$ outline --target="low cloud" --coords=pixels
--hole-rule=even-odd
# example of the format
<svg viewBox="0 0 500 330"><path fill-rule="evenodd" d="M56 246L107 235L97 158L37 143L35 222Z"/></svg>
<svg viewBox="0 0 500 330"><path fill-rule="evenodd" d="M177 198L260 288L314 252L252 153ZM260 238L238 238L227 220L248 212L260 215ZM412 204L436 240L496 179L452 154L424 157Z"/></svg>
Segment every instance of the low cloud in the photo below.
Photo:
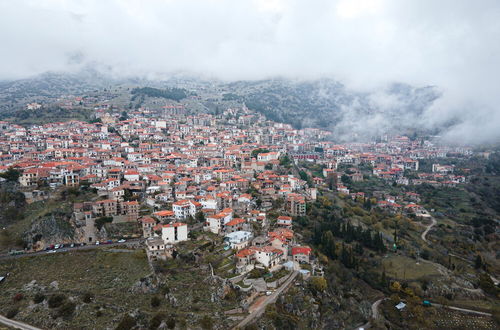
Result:
<svg viewBox="0 0 500 330"><path fill-rule="evenodd" d="M445 134L448 140L482 142L500 138L499 92L500 63L500 2L492 0L474 2L466 0L420 1L374 0L305 1L301 0L154 0L144 1L132 0L108 1L20 0L16 1L0 1L0 80L24 78L48 71L75 71L89 65L117 76L137 76L155 79L174 73L183 72L226 80L261 79L277 76L304 79L331 77L360 92L381 90L395 82L404 82L418 87L437 86L442 96L417 119L430 127L451 122L457 123ZM397 99L375 95L372 101L390 109L397 108ZM383 123L386 117L372 120Z"/></svg>

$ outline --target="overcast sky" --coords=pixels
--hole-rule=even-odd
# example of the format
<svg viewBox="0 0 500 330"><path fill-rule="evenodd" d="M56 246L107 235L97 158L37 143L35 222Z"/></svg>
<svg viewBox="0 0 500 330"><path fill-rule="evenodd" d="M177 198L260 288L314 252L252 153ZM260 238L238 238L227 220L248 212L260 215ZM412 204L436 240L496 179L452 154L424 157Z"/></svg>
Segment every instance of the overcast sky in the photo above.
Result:
<svg viewBox="0 0 500 330"><path fill-rule="evenodd" d="M332 77L355 89L370 90L391 82L404 82L418 86L435 85L443 92L443 97L428 116L434 122L455 117L468 120L452 134L482 135L481 139L500 136L500 117L497 105L500 100L500 1L496 0L339 0L198 0L151 0L143 1L121 0L110 1L18 0L0 0L0 80L26 77L47 71L77 70L81 66L90 64L109 69L117 74L156 77L173 72L189 72L222 79L258 79L279 76L301 78ZM483 126L481 130L470 131L479 125Z"/></svg>

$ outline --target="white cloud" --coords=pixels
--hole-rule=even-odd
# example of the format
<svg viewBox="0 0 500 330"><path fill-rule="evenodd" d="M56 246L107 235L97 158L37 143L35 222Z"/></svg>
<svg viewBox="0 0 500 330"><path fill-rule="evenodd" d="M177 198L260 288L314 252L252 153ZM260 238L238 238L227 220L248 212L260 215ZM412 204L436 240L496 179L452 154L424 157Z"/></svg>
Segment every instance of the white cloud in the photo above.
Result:
<svg viewBox="0 0 500 330"><path fill-rule="evenodd" d="M431 122L445 120L458 115L465 120L464 115L471 111L481 114L473 126L487 118L498 118L500 62L500 2L492 0L475 2L466 0L419 1L377 0L313 0L198 0L82 0L78 1L50 0L0 0L0 79L16 79L48 71L75 70L86 64L110 67L116 74L127 75L156 76L171 72L187 71L227 79L259 79L276 76L284 76L304 78L333 77L353 88L371 90L391 82L400 81L420 86L433 84L443 90L443 99L426 115ZM489 136L499 137L491 131Z"/></svg>

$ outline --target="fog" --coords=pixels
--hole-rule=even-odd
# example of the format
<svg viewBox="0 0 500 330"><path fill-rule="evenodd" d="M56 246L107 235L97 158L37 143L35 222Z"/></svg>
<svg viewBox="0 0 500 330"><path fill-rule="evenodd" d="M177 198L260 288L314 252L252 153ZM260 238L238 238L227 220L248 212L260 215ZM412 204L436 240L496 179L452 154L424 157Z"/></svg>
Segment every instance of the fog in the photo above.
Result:
<svg viewBox="0 0 500 330"><path fill-rule="evenodd" d="M417 87L435 86L442 96L417 119L420 125L437 126L451 121L455 122L444 135L447 140L480 143L500 138L500 112L498 108L500 96L500 1L440 0L391 1L387 0L252 0L150 0L146 1L118 0L112 1L0 0L0 80L25 78L48 71L76 71L88 65L115 76L138 76L153 79L162 79L173 73L187 73L225 80L262 79L279 76L297 79L334 78L351 89L376 93L374 101L381 107L397 108L397 103L379 92L394 82L403 82ZM377 123L391 120L390 115L372 119Z"/></svg>

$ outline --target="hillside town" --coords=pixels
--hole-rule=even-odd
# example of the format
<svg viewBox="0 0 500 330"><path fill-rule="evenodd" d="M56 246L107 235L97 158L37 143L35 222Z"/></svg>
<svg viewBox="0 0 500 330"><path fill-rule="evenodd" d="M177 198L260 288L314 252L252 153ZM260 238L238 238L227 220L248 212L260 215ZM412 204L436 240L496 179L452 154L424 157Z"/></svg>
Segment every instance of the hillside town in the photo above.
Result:
<svg viewBox="0 0 500 330"><path fill-rule="evenodd" d="M128 222L140 224L150 258L171 258L176 243L190 239L190 230L203 230L223 237L227 248L236 250L237 273L245 273L259 266L273 271L289 260L308 262L312 249L302 245L293 232L294 219L305 216L308 203L317 199L318 191L326 189L356 199L368 200L378 207L397 213L410 213L426 216L426 211L418 205L419 197L415 192L394 197L380 190L369 195L364 191L350 192L345 182L362 182L368 173L360 168L371 170L368 174L386 181L388 185L417 185L425 183L437 186L457 186L467 181L467 175L455 173L453 166L433 164L430 172L419 172L419 160L445 157L449 154L471 155L470 149L438 146L427 140L413 140L405 136L385 137L383 141L367 143L334 144L328 140L329 132L316 129L294 129L289 125L269 121L245 108L225 110L221 115L201 114L189 115L182 106L165 105L154 110L140 108L121 120L119 111L107 111L107 106L95 107L96 121L92 123L73 121L26 127L0 122L0 171L14 167L21 171L19 182L28 200L42 200L50 195L50 191L63 187L82 188L93 192L93 197L82 203L74 203L72 219L68 219L77 229L79 242L91 244L108 239L99 230L95 222ZM41 250L53 243L49 240L36 243L31 250ZM298 167L302 162L319 169L314 173L306 167ZM268 212L272 209L280 212L270 217ZM29 103L28 108L38 109Z"/></svg>
<svg viewBox="0 0 500 330"><path fill-rule="evenodd" d="M324 1L251 0L243 1L136 1L20 0L0 2L0 37L4 49L0 69L0 329L213 330L377 329L382 330L500 329L500 122L499 95L500 48L495 40L500 40L500 1L459 2L342 0Z"/></svg>
<svg viewBox="0 0 500 330"><path fill-rule="evenodd" d="M329 131L313 128L298 129L269 119L245 106L227 108L216 113L191 111L188 103L155 103L132 110L106 104L102 99L62 97L57 106L66 106L69 111L82 105L92 108L93 118L88 121L73 120L24 126L5 121L0 122L0 179L6 188L14 183L30 211L26 214L22 248L10 248L10 257L28 256L61 255L73 251L142 251L155 276L162 276L176 265L198 267L221 287L236 292L238 298L229 310L223 327L255 323L267 308L285 295L292 285L318 293L331 281L331 260L337 260L345 269L364 270L363 263L373 263L367 269L383 277L386 267L394 267L394 260L416 268L422 262L444 267L428 260L431 254L435 259L451 250L465 252L467 263L472 258L466 241L457 244L442 238L444 227L435 219L447 211L429 197L437 191L457 191L467 186L478 172L471 158L487 160L491 153L441 144L438 137L385 135L371 142L337 143ZM397 310L404 314L408 300L394 298L383 307L385 311ZM392 280L385 282L381 289L391 290L404 274L390 273ZM459 288L470 279L458 274L454 285ZM352 319L366 319L366 313L359 310ZM40 111L45 107L28 104L29 111ZM195 284L184 279L177 286ZM437 242L434 251L424 247ZM474 292L467 283L465 293ZM484 235L493 232L485 227ZM314 326L312 317L306 322ZM448 267L456 267L448 260Z"/></svg>

